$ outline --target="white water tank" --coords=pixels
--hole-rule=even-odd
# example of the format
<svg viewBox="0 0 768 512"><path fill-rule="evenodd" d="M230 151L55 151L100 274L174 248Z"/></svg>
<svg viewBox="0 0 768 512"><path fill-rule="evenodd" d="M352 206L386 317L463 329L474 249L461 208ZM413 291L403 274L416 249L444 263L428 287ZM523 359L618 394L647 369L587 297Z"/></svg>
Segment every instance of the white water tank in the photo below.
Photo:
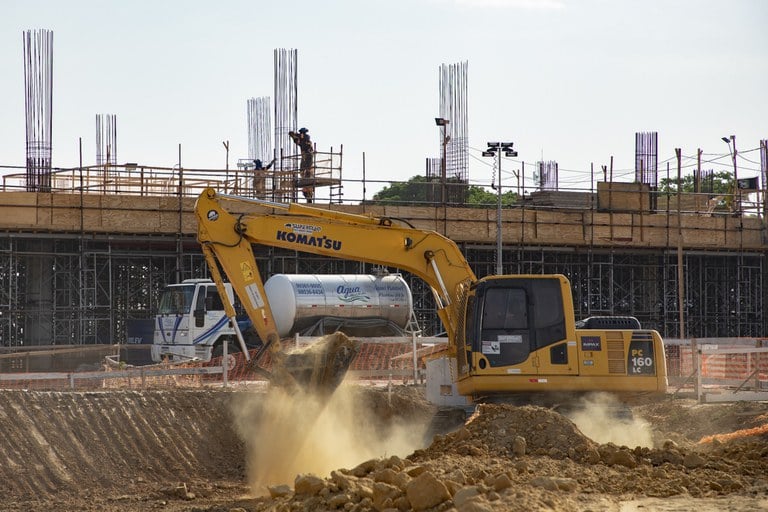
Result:
<svg viewBox="0 0 768 512"><path fill-rule="evenodd" d="M265 282L265 291L270 303L278 332L281 337L290 335L311 326L319 320L328 317L353 318L374 318L388 320L401 328L405 328L411 316L412 298L410 290L404 279L398 274L381 276L365 275L331 275L309 274L301 275L275 274Z"/></svg>

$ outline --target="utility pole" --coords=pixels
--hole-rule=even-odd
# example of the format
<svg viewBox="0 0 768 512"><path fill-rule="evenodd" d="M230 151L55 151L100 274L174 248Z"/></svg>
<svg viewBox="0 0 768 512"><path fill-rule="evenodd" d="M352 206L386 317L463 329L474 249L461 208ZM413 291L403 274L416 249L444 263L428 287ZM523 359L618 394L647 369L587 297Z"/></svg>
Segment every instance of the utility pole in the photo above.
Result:
<svg viewBox="0 0 768 512"><path fill-rule="evenodd" d="M730 154L732 158L734 178L733 201L733 206L736 212L740 217L741 213L741 198L740 189L738 184L737 167L737 152L735 139L736 139L735 135L730 135L730 137L722 137L721 139L728 144Z"/></svg>
<svg viewBox="0 0 768 512"><path fill-rule="evenodd" d="M450 140L450 136L446 134L448 124L450 123L450 120L443 118L435 118L436 125L442 127L442 141L441 176L441 202L442 206L446 206L447 201L447 145Z"/></svg>
<svg viewBox="0 0 768 512"><path fill-rule="evenodd" d="M501 154L503 150L505 156L510 157L515 157L519 154L512 149L514 143L510 142L487 142L488 149L482 153L483 157L498 157L498 186L492 183L492 188L496 189L497 195L497 220L496 247L497 251L496 258L496 275L503 275L502 254L502 189Z"/></svg>

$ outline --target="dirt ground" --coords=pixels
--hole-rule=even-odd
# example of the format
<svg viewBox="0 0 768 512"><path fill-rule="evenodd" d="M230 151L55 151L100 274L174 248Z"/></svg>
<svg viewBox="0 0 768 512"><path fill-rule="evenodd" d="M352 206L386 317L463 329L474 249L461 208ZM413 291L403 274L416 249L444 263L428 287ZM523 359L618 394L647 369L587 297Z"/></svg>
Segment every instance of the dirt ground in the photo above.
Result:
<svg viewBox="0 0 768 512"><path fill-rule="evenodd" d="M392 388L344 384L333 401L315 410L303 403L298 414L285 396L273 402L263 390L121 391L86 392L0 391L0 509L16 511L56 510L113 511L152 510L210 512L343 510L348 511L611 511L768 511L768 403L701 405L691 400L669 398L632 406L632 415L615 419L618 408L612 403L590 403L585 415L570 410L567 417L553 410L534 406L481 405L465 424L454 425L450 432L434 434L434 429L447 426L450 418L432 422L437 410L423 399L423 388L398 386Z"/></svg>

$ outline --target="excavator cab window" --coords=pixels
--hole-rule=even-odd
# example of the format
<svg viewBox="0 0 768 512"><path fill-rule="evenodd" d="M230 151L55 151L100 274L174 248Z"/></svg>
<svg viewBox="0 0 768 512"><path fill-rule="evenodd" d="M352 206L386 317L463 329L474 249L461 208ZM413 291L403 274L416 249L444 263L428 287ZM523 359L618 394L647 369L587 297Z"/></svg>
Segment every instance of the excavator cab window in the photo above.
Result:
<svg viewBox="0 0 768 512"><path fill-rule="evenodd" d="M526 360L530 351L530 336L527 291L521 287L491 287L486 289L481 305L482 309L480 331L480 337L474 348L484 356L492 367L518 364Z"/></svg>
<svg viewBox="0 0 768 512"><path fill-rule="evenodd" d="M492 367L520 364L526 360L532 351L557 343L565 339L565 320L559 279L535 278L512 278L487 281L478 287L476 303L474 307L476 318L480 318L480 323L476 326L467 321L467 341L472 340L472 350L481 353ZM555 359L561 360L563 355L555 354Z"/></svg>

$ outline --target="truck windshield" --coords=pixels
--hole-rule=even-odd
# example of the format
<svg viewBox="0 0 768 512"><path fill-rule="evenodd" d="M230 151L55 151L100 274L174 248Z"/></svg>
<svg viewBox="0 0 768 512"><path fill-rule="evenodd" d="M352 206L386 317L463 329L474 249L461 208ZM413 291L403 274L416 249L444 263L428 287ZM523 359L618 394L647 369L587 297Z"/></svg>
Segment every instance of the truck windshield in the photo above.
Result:
<svg viewBox="0 0 768 512"><path fill-rule="evenodd" d="M194 284L189 286L175 286L166 288L162 293L160 299L158 314L184 314L190 311L195 288Z"/></svg>

